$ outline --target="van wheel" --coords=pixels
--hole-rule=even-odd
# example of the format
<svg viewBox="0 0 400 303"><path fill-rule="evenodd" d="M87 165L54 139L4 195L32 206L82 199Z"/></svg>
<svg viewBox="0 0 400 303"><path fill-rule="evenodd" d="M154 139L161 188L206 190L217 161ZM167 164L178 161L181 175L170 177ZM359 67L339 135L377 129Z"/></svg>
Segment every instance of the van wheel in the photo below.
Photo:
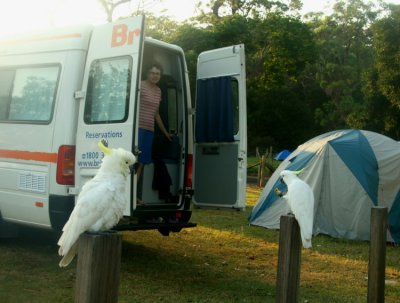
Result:
<svg viewBox="0 0 400 303"><path fill-rule="evenodd" d="M183 229L180 227L172 227L171 230L173 232L179 232Z"/></svg>
<svg viewBox="0 0 400 303"><path fill-rule="evenodd" d="M14 238L18 237L19 233L19 227L14 224L9 223L4 221L0 218L0 238Z"/></svg>
<svg viewBox="0 0 400 303"><path fill-rule="evenodd" d="M169 236L170 232L170 229L168 228L158 228L158 231L164 236Z"/></svg>

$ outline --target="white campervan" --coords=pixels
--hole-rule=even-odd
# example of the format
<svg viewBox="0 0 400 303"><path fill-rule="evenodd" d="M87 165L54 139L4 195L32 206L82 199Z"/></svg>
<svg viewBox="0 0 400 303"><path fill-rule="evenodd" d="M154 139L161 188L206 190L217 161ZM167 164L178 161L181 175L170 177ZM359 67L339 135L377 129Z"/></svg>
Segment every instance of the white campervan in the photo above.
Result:
<svg viewBox="0 0 400 303"><path fill-rule="evenodd" d="M0 42L0 234L7 234L20 224L59 230L68 218L83 184L95 175L103 156L97 145L99 140L106 139L110 147L120 147L136 152L138 131L138 106L142 68L157 60L164 69L159 85L162 91L160 114L173 139L170 143L156 130L153 149L154 163L145 166L142 180L137 184L136 175L132 175L126 194L128 199L123 219L116 229L157 229L164 234L196 225L190 222L192 200L195 205L237 208L245 208L246 160L246 103L244 45L236 45L202 53L199 57L197 71L196 108L192 109L187 68L183 51L180 47L146 37L144 33L144 17L135 17L95 27L77 27L17 38ZM161 192L156 179L160 177L159 166L160 162L170 182L167 187L167 196ZM145 201L145 205L136 205L138 195Z"/></svg>

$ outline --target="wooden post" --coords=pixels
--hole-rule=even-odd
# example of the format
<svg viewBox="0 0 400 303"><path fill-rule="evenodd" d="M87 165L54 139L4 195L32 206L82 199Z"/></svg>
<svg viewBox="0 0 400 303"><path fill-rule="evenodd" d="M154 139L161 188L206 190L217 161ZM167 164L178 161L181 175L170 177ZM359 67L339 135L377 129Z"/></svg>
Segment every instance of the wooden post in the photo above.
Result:
<svg viewBox="0 0 400 303"><path fill-rule="evenodd" d="M384 302L385 276L386 252L386 243L387 221L387 207L375 207L371 209L371 230L369 256L368 283L368 290L367 303L378 303Z"/></svg>
<svg viewBox="0 0 400 303"><path fill-rule="evenodd" d="M80 236L79 241L76 279L75 292L75 303L114 303L118 302L118 292L120 277L120 267L122 239L121 235L115 232L106 232L93 234L85 233Z"/></svg>
<svg viewBox="0 0 400 303"><path fill-rule="evenodd" d="M259 170L259 178L258 183L259 181L259 187L263 187L264 186L265 172L265 162L266 158L264 154L261 158Z"/></svg>
<svg viewBox="0 0 400 303"><path fill-rule="evenodd" d="M301 251L300 229L296 219L293 215L287 215L285 216L281 216L280 221L279 249L278 258L278 267L276 289L276 303L293 303L298 302L298 297L300 277Z"/></svg>

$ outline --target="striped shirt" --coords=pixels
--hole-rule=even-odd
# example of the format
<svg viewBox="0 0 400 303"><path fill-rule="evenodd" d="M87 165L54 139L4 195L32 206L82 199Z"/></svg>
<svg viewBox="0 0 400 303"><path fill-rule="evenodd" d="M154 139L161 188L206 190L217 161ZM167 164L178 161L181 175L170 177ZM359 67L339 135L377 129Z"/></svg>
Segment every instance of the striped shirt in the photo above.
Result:
<svg viewBox="0 0 400 303"><path fill-rule="evenodd" d="M154 132L154 128L155 116L158 110L161 99L161 91L159 87L152 88L146 81L142 81L141 84L140 99L139 122L139 127L150 131Z"/></svg>

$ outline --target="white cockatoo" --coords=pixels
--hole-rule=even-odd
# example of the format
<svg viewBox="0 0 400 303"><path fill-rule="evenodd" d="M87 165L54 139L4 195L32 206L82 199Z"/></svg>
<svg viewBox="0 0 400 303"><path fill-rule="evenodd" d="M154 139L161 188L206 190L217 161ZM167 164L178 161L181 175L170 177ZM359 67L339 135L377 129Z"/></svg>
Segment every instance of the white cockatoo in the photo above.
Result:
<svg viewBox="0 0 400 303"><path fill-rule="evenodd" d="M130 169L136 161L136 157L132 153L121 148L115 149L106 147L103 142L99 142L99 147L105 154L100 167L94 178L85 183L79 195L75 206L68 220L63 228L63 232L58 242L59 247L59 255L63 257L59 264L60 267L65 267L71 262L76 254L79 236L86 231L91 232L96 232L108 230L117 224L123 215L126 203L125 189Z"/></svg>
<svg viewBox="0 0 400 303"><path fill-rule="evenodd" d="M302 171L295 171L283 170L280 174L283 181L287 186L287 192L282 196L287 202L299 225L302 243L304 248L311 248L312 244L311 241L313 229L314 213L314 195L311 187L297 176ZM275 192L278 194L279 190L275 188Z"/></svg>

